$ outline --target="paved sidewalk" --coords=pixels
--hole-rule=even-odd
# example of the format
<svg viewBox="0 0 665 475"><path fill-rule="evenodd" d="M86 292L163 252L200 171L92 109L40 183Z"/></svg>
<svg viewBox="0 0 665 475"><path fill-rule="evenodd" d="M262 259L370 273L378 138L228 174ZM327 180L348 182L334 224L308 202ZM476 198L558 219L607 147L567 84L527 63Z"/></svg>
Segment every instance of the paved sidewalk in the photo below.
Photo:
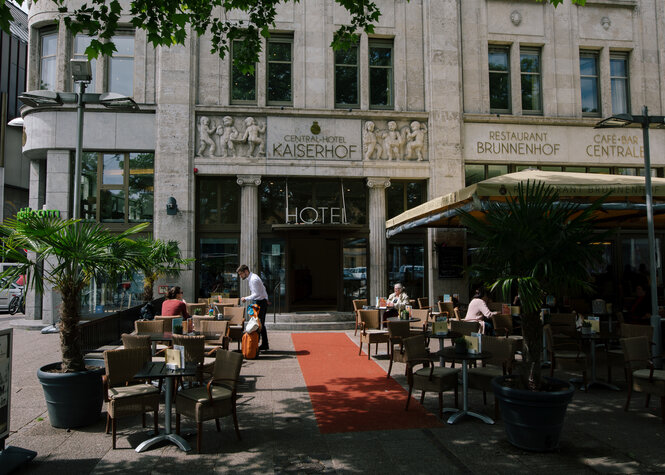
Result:
<svg viewBox="0 0 665 475"><path fill-rule="evenodd" d="M644 409L644 395L636 395L628 413L622 411L626 393L599 389L576 393L568 410L560 451L547 454L533 454L512 447L506 440L501 421L492 426L467 418L454 425L431 429L380 431L321 435L318 430L306 387L294 352L289 333L272 332L270 338L272 351L255 360L245 362L241 374L245 378L238 410L242 440L237 442L230 418L222 419L222 431L217 433L212 422L204 424L203 454L183 453L170 444L139 454L132 449L151 435L149 429L141 429L140 417L119 420L118 448L111 451L111 436L104 433L105 418L90 427L70 431L52 428L48 422L43 393L36 377L37 367L59 360L59 335L15 329L10 437L6 444L38 451L38 457L19 473L69 474L104 473L359 473L573 473L665 473L665 425L660 423L658 401L652 401L651 409ZM488 405L483 408L481 392L470 391L470 406L489 415L493 414L493 396L488 395ZM195 426L184 418L183 428L191 444L195 445ZM433 413L437 407L437 398L433 394L426 397L425 406ZM393 367L393 376L404 386L403 365ZM11 317L0 315L0 328L6 328ZM388 360L384 357L374 360L387 370ZM444 404L450 405L453 395L445 393ZM616 370L620 386L624 386L621 370ZM348 335L357 342L351 330Z"/></svg>

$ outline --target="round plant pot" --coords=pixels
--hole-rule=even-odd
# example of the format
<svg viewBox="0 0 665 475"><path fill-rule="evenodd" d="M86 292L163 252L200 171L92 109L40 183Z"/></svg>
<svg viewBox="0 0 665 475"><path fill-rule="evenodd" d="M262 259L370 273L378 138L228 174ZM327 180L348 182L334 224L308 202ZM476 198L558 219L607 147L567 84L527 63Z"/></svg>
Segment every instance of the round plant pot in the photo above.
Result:
<svg viewBox="0 0 665 475"><path fill-rule="evenodd" d="M502 376L493 379L492 384L494 393L499 403L501 415L509 442L519 448L531 451L548 451L555 450L558 446L567 407L574 393L574 387L571 383L557 379L545 378L548 383L566 389L555 391L531 391L504 386L504 381L520 378L517 376Z"/></svg>
<svg viewBox="0 0 665 475"><path fill-rule="evenodd" d="M105 369L101 368L72 373L49 372L60 367L62 363L53 363L40 368L37 373L40 382L43 388L50 422L53 427L60 428L71 428L87 426L96 423L101 415L103 396L102 375Z"/></svg>

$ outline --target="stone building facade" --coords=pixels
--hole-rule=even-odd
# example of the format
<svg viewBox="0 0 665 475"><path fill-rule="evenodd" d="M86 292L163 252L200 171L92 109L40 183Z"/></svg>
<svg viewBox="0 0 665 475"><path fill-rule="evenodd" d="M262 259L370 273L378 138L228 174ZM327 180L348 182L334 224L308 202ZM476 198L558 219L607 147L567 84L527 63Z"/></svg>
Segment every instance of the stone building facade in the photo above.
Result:
<svg viewBox="0 0 665 475"><path fill-rule="evenodd" d="M155 237L178 240L185 255L198 260L180 279L188 300L216 293L236 295L245 293L233 270L242 262L262 274L277 310L350 310L352 299L385 296L397 280L403 282L410 297L467 294L467 283L459 273L439 268L441 248L466 248L463 230L422 230L385 239L385 220L413 206L483 178L529 166L613 173L640 173L643 154L639 129L607 133L592 129L597 121L618 111L639 113L644 103L652 114L663 114L664 5L656 0L589 0L583 8L564 3L558 7L529 1L477 0L378 1L382 16L373 35L361 35L357 48L338 54L329 47L335 30L349 20L346 11L332 0L281 4L274 29L252 76L242 75L226 59L210 53L210 37L190 35L184 46L156 49L147 44L145 31L119 30L116 55L95 61L92 90L120 92L132 96L142 109L136 113L113 112L90 104L85 114L82 215L119 229L139 221L150 221ZM76 141L74 108L23 109L27 140L23 150L31 165L30 206L71 212L72 159ZM31 6L28 89L73 90L68 60L82 53L87 40L70 36L52 3L39 1ZM659 174L665 166L663 131L652 131L652 161ZM32 315L52 319L53 305L48 297L32 303Z"/></svg>

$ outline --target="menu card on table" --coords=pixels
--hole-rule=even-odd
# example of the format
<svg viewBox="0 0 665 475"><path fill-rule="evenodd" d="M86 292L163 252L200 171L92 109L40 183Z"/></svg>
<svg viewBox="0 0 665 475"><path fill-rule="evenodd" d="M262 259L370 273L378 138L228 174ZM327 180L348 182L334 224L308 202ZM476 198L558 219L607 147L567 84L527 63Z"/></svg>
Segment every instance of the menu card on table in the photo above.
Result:
<svg viewBox="0 0 665 475"><path fill-rule="evenodd" d="M169 369L176 369L185 367L185 355L184 346L180 345L174 345L172 349L167 349L165 357L166 367Z"/></svg>
<svg viewBox="0 0 665 475"><path fill-rule="evenodd" d="M464 336L464 338L467 342L467 350L469 353L476 354L482 352L481 339L481 333L471 333L471 336Z"/></svg>
<svg viewBox="0 0 665 475"><path fill-rule="evenodd" d="M504 315L511 315L511 308L510 304L503 303L501 309L501 314Z"/></svg>
<svg viewBox="0 0 665 475"><path fill-rule="evenodd" d="M433 322L432 331L435 335L444 335L448 333L448 321L447 317L442 317L438 318Z"/></svg>
<svg viewBox="0 0 665 475"><path fill-rule="evenodd" d="M591 316L586 318L591 324L591 330L594 334L600 332L600 317Z"/></svg>

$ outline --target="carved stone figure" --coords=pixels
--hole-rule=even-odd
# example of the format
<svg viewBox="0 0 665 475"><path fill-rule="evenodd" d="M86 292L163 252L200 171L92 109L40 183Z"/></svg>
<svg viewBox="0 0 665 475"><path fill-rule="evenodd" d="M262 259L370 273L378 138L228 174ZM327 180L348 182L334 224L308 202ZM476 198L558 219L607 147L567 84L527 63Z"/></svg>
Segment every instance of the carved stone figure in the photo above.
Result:
<svg viewBox="0 0 665 475"><path fill-rule="evenodd" d="M222 120L222 125L219 125L216 130L216 134L218 137L221 155L223 157L230 157L228 156L236 157L236 151L234 141L238 139L239 133L234 125L234 119L229 116L225 116Z"/></svg>
<svg viewBox="0 0 665 475"><path fill-rule="evenodd" d="M375 124L371 121L366 121L363 136L363 143L365 151L364 158L366 160L376 159L380 159L382 155L382 148L380 143L375 132Z"/></svg>
<svg viewBox="0 0 665 475"><path fill-rule="evenodd" d="M234 142L248 143L249 147L248 156L265 156L265 138L261 136L265 133L266 128L265 125L259 126L253 117L248 117L244 120L246 127L245 132L240 140L234 140ZM255 153L258 146L258 153Z"/></svg>
<svg viewBox="0 0 665 475"><path fill-rule="evenodd" d="M414 159L414 152L418 161L422 161L425 160L423 150L424 150L425 140L427 129L426 125L414 120L410 125L410 130L406 135L406 146L405 159Z"/></svg>
<svg viewBox="0 0 665 475"><path fill-rule="evenodd" d="M385 134L384 143L384 152L389 160L394 160L403 157L402 148L406 139L406 129L401 132L397 128L397 123L394 121L388 121L388 130Z"/></svg>
<svg viewBox="0 0 665 475"><path fill-rule="evenodd" d="M200 118L199 129L199 135L200 145L198 151L198 155L202 156L207 147L209 147L209 155L211 156L215 153L216 147L215 141L213 139L212 135L215 131L214 125L211 125L209 117L203 116Z"/></svg>

